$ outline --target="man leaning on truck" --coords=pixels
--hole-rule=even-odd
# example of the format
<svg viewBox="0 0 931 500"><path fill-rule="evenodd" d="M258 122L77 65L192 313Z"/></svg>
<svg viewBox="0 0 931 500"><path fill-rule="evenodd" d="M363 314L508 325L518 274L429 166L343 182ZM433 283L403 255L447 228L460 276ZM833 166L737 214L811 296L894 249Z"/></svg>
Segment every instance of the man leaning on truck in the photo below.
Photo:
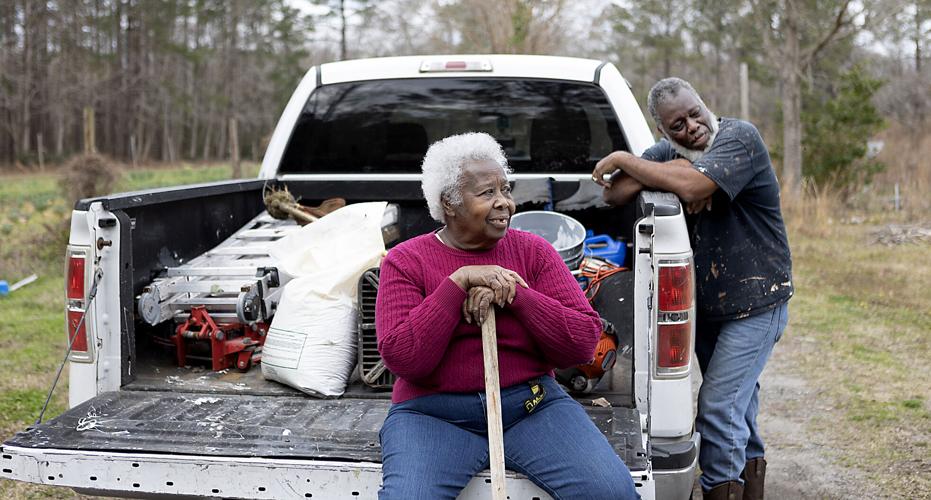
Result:
<svg viewBox="0 0 931 500"><path fill-rule="evenodd" d="M613 152L597 164L592 179L604 187L604 200L615 205L627 203L643 188L674 192L688 205L690 234L695 260L697 300L696 353L704 380L699 393L696 429L702 434L699 462L703 472L700 481L706 499L762 499L765 470L764 445L757 428L759 377L787 322L787 303L793 293L790 252L780 208L779 187L766 146L756 128L746 121L714 117L690 83L675 77L656 82L649 94L648 107L662 139L639 157L623 151Z"/></svg>

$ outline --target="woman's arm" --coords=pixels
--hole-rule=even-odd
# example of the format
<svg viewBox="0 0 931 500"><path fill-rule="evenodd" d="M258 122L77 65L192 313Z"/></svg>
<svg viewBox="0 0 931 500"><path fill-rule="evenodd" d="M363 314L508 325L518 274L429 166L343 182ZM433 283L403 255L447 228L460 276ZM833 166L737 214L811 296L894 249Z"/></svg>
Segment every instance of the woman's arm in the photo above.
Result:
<svg viewBox="0 0 931 500"><path fill-rule="evenodd" d="M379 351L387 368L400 377L413 381L426 377L432 373L441 361L455 329L462 317L461 307L468 294L447 277L430 295L424 296L422 280L405 269L403 256L389 253L381 265L379 290L376 303L376 330Z"/></svg>
<svg viewBox="0 0 931 500"><path fill-rule="evenodd" d="M541 241L536 250L539 273L530 289L519 288L513 302L510 306L516 316L533 335L547 359L557 367L567 367L591 361L601 332L601 322L597 313L593 310L563 261L551 246Z"/></svg>

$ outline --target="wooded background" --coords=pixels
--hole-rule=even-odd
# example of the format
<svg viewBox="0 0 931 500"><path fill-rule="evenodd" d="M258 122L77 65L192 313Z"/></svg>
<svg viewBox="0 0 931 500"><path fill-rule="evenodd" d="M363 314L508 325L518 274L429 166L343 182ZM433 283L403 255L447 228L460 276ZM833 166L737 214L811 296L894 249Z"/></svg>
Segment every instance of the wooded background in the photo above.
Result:
<svg viewBox="0 0 931 500"><path fill-rule="evenodd" d="M60 161L83 149L83 109L94 110L97 151L126 163L229 159L232 128L243 158L260 160L266 141L293 88L311 65L341 59L391 55L478 53L528 53L600 58L614 62L631 84L642 105L651 83L667 75L689 79L719 116L739 116L739 66L749 66L751 104L749 117L765 134L790 193L800 191L803 177L820 184L852 186L883 167L867 154L867 141L886 127L921 144L931 104L931 74L927 62L931 25L931 0L645 0L641 1L565 0L1 0L0 5L0 163L25 170ZM910 166L926 168L916 154Z"/></svg>

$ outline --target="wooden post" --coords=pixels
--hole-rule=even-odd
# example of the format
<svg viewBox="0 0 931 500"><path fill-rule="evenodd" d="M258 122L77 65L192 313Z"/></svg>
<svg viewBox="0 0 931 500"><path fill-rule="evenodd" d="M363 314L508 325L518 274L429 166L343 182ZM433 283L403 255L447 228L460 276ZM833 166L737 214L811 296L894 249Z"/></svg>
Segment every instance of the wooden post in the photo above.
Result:
<svg viewBox="0 0 931 500"><path fill-rule="evenodd" d="M242 177L242 172L239 153L238 134L237 120L234 116L229 119L229 134L230 156L232 167L232 177L237 179Z"/></svg>
<svg viewBox="0 0 931 500"><path fill-rule="evenodd" d="M504 446L498 358L496 338L496 326L494 306L490 305L488 315L482 326L482 331L484 366L484 375L487 405L488 436L492 493L493 500L503 500L507 499L505 479Z"/></svg>
<svg viewBox="0 0 931 500"><path fill-rule="evenodd" d="M44 172L44 149L43 134L38 132L37 137L37 150L38 158L39 170Z"/></svg>
<svg viewBox="0 0 931 500"><path fill-rule="evenodd" d="M83 133L84 145L84 152L88 154L96 153L95 138L94 111L92 107L86 105L83 109L84 128Z"/></svg>
<svg viewBox="0 0 931 500"><path fill-rule="evenodd" d="M740 65L740 116L742 120L749 121L750 117L749 106L749 90L748 69L748 65L743 61Z"/></svg>
<svg viewBox="0 0 931 500"><path fill-rule="evenodd" d="M135 133L130 136L130 153L132 165L134 169L138 167L138 147Z"/></svg>

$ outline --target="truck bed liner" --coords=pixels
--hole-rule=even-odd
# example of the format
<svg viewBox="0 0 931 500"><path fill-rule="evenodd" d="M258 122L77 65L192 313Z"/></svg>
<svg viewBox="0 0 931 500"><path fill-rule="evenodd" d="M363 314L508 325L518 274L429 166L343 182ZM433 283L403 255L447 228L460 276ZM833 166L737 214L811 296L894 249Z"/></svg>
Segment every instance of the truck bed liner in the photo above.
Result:
<svg viewBox="0 0 931 500"><path fill-rule="evenodd" d="M306 458L380 462L379 431L391 402L385 399L348 398L324 400L298 396L268 396L138 391L106 392L47 422L12 437L3 445L30 448L51 448L81 450L279 458ZM631 470L646 469L646 456L641 444L639 415L635 409L589 407L587 412Z"/></svg>

